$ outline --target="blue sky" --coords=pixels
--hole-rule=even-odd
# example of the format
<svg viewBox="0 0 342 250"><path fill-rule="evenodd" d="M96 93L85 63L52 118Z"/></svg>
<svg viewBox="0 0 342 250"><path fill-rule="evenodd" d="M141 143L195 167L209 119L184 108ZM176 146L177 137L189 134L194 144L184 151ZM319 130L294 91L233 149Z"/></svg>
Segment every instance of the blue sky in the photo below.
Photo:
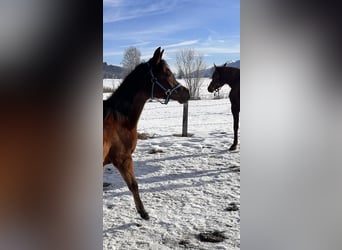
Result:
<svg viewBox="0 0 342 250"><path fill-rule="evenodd" d="M204 0L104 0L104 7L103 20L104 24L103 45L103 61L115 65L121 65L124 51L128 47L133 46L139 49L142 55L141 60L148 60L152 55L155 49L160 46L165 50L163 58L167 61L171 68L175 70L175 55L180 49L187 48L191 48L200 53L204 56L204 60L209 68L214 63L219 65L227 61L234 61L240 59L240 0L218 0L214 1Z"/></svg>

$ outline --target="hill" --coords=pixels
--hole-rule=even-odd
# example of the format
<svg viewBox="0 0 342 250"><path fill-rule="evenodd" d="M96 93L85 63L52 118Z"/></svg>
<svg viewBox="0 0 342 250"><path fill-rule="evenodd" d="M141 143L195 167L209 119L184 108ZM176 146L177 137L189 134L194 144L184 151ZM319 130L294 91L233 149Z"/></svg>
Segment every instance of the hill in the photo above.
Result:
<svg viewBox="0 0 342 250"><path fill-rule="evenodd" d="M102 66L103 74L103 79L122 79L123 77L123 68L119 66L111 65L109 65L105 62L103 62L103 68ZM203 73L203 77L211 77L214 69L214 67L210 67L210 68L205 69ZM232 62L228 63L227 62L227 66L233 67L240 68L240 60Z"/></svg>
<svg viewBox="0 0 342 250"><path fill-rule="evenodd" d="M103 62L102 70L103 72L103 79L121 79L123 74L123 68L119 66L111 65L109 65L105 62Z"/></svg>
<svg viewBox="0 0 342 250"><path fill-rule="evenodd" d="M211 77L213 73L214 69L214 67L213 67L206 69L203 74L205 74L202 76L207 77ZM240 60L238 60L236 61L228 63L227 61L227 66L238 68L240 68ZM218 64L217 66L219 66Z"/></svg>

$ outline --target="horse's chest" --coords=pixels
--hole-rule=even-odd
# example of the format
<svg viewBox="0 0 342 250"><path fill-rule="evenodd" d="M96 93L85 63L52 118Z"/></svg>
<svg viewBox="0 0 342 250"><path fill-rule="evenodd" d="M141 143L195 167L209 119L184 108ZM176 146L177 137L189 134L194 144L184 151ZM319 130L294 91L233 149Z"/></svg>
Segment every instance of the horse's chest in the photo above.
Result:
<svg viewBox="0 0 342 250"><path fill-rule="evenodd" d="M130 155L135 149L137 142L137 129L133 127L134 128L129 128L122 122L114 120L104 121L104 144L108 144L110 149L111 154L113 154L117 157Z"/></svg>

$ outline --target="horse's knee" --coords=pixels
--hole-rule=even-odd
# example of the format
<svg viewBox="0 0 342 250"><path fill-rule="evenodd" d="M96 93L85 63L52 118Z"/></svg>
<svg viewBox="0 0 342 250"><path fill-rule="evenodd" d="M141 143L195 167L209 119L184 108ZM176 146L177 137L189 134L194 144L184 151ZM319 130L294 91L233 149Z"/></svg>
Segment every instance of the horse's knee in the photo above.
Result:
<svg viewBox="0 0 342 250"><path fill-rule="evenodd" d="M135 181L135 177L132 181L131 179L129 183L127 183L129 190L133 193L138 192L138 185L136 179Z"/></svg>

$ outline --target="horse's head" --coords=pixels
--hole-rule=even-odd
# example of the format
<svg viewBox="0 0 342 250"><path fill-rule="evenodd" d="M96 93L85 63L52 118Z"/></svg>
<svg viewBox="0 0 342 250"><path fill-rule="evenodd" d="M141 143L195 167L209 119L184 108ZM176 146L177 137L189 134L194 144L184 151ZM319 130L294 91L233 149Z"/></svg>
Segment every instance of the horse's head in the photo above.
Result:
<svg viewBox="0 0 342 250"><path fill-rule="evenodd" d="M221 69L227 65L225 64L222 66L217 67L214 63L214 71L212 76L212 80L209 85L208 87L208 91L211 93L220 88L225 84L225 81L222 79L221 74Z"/></svg>
<svg viewBox="0 0 342 250"><path fill-rule="evenodd" d="M165 105L171 99L176 100L180 103L184 103L189 100L190 97L189 90L176 81L176 79L174 75L169 68L166 62L162 59L163 51L160 47L155 50L153 57L149 60L148 64L150 68L151 88L151 97L156 98L165 99Z"/></svg>

